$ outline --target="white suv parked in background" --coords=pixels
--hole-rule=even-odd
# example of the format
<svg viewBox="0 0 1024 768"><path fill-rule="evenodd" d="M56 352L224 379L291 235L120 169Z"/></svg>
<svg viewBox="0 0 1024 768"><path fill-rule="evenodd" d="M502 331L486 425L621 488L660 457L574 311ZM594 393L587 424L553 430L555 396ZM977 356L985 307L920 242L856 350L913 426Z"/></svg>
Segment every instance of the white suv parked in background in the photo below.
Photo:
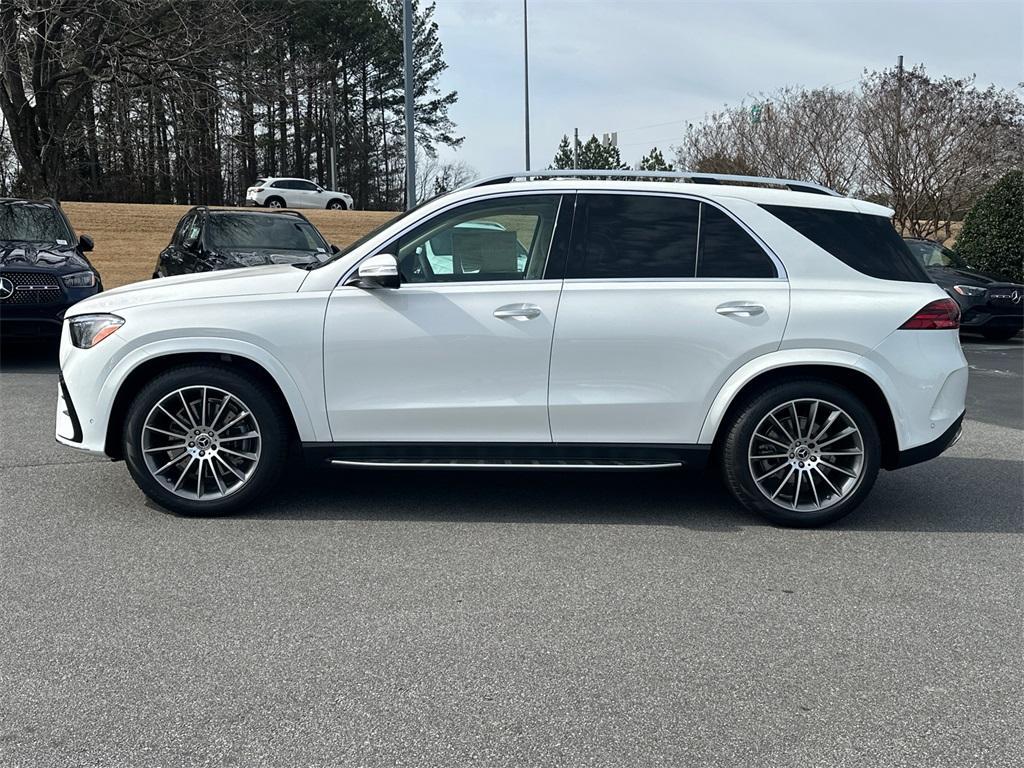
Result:
<svg viewBox="0 0 1024 768"><path fill-rule="evenodd" d="M276 208L351 210L353 206L353 198L345 193L325 189L314 183L305 179L268 177L256 179L256 185L246 188L246 205Z"/></svg>
<svg viewBox="0 0 1024 768"><path fill-rule="evenodd" d="M890 210L795 182L767 180L780 188L587 179L587 173L542 172L540 180L493 179L430 201L367 236L324 264L268 266L129 285L89 298L68 311L61 344L57 439L68 445L124 459L136 483L157 503L184 514L213 514L238 510L263 498L281 479L290 442L299 442L309 458L340 465L639 470L717 462L729 489L742 504L781 524L818 525L846 515L866 497L880 468L893 469L937 456L957 438L963 417L968 371L958 340L958 307L927 276L891 226Z"/></svg>

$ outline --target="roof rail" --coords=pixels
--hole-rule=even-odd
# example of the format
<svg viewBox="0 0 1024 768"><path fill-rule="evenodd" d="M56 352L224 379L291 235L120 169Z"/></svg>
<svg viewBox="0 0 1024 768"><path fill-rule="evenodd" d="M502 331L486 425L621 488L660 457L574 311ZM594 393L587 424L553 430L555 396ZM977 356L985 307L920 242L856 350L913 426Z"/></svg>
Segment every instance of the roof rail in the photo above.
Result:
<svg viewBox="0 0 1024 768"><path fill-rule="evenodd" d="M685 171L598 170L594 169L548 169L535 171L521 171L488 177L471 182L461 189L467 189L495 184L507 183L520 179L525 180L543 178L595 178L614 179L619 178L633 180L641 178L659 180L672 180L706 184L737 183L784 187L792 191L822 194L840 197L839 193L832 189L813 182L767 177Z"/></svg>

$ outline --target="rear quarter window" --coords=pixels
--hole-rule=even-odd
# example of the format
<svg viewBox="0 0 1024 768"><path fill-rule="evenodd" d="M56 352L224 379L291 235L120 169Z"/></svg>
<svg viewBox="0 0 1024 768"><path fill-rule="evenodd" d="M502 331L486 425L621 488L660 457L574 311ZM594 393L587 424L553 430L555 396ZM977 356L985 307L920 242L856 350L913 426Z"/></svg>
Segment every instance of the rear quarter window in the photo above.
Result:
<svg viewBox="0 0 1024 768"><path fill-rule="evenodd" d="M932 282L887 218L869 214L793 206L763 205L761 207L845 264L863 274L879 279L909 282Z"/></svg>

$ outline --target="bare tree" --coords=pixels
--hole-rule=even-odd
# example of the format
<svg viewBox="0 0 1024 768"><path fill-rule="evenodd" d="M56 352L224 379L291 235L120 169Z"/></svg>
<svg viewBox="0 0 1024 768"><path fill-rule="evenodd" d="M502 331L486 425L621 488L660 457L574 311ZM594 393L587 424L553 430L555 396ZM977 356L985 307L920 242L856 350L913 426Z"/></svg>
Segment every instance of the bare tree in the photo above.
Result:
<svg viewBox="0 0 1024 768"><path fill-rule="evenodd" d="M825 88L809 90L788 88L760 101L724 109L709 116L702 123L689 126L677 153L679 165L695 170L817 180L842 192L851 191L863 164L862 142L856 127L856 97L851 93Z"/></svg>
<svg viewBox="0 0 1024 768"><path fill-rule="evenodd" d="M896 224L915 236L951 235L951 221L961 218L979 194L1007 171L1024 166L1024 102L1014 93L993 87L982 90L974 87L974 79L930 78L921 66L902 74L892 70L867 74L863 80L858 119L866 150L864 189L888 201L895 210Z"/></svg>
<svg viewBox="0 0 1024 768"><path fill-rule="evenodd" d="M1024 104L1018 94L993 87L977 89L973 78L933 80L919 67L901 76L893 70L866 74L858 90L788 88L750 104L745 102L709 115L702 122L689 126L677 151L680 165L696 170L814 180L846 194L854 193L894 207L897 227L916 236L951 235L951 221L959 219L993 179L1024 163Z"/></svg>

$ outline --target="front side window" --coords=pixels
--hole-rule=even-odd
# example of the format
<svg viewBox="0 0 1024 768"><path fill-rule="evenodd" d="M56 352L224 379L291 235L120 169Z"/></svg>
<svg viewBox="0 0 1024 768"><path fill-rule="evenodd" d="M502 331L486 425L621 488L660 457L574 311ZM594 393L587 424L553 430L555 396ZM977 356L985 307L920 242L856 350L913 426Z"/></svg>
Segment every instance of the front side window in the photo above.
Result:
<svg viewBox="0 0 1024 768"><path fill-rule="evenodd" d="M296 217L273 214L210 214L205 233L205 245L214 249L266 249L313 251L327 257L328 245L319 232L312 224Z"/></svg>
<svg viewBox="0 0 1024 768"><path fill-rule="evenodd" d="M681 197L616 194L580 194L578 201L573 250L566 277L619 279L640 278L692 278L695 274L700 208L700 202Z"/></svg>
<svg viewBox="0 0 1024 768"><path fill-rule="evenodd" d="M48 243L71 244L73 237L59 212L49 205L29 202L12 201L0 203L0 240Z"/></svg>
<svg viewBox="0 0 1024 768"><path fill-rule="evenodd" d="M526 195L468 203L436 216L400 238L397 254L403 282L414 283L518 280L543 278L559 207L559 195Z"/></svg>

